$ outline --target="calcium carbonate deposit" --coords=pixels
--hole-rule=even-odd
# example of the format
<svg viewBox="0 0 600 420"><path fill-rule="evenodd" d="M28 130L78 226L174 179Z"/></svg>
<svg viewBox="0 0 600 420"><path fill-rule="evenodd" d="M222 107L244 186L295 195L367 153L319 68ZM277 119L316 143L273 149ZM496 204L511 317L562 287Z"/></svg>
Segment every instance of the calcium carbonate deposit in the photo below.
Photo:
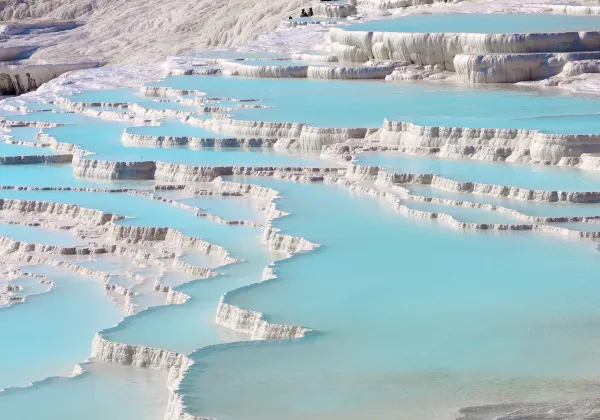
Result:
<svg viewBox="0 0 600 420"><path fill-rule="evenodd" d="M153 0L0 0L0 106L0 418L10 420L64 419L119 420L359 420L589 420L600 417L600 253L600 6L590 3L543 1L352 0L272 2Z"/></svg>

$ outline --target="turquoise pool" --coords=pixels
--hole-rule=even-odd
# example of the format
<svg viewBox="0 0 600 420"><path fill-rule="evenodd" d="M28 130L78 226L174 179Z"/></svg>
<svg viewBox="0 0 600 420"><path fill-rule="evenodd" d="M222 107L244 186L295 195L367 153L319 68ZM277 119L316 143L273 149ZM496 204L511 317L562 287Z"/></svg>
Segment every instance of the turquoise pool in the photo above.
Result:
<svg viewBox="0 0 600 420"><path fill-rule="evenodd" d="M595 393L595 378L600 370L595 323L600 314L595 298L600 292L595 273L599 264L593 244L531 234L482 234L438 228L436 223L405 218L395 213L385 202L357 197L333 186L296 184L262 179L259 184L278 188L285 197L278 201L283 210L294 211L294 217L282 219L275 224L289 234L299 234L325 247L277 264L279 278L230 295L229 302L241 307L266 312L268 321L316 328L317 334L297 341L258 343L196 352L193 357L197 362L183 384L184 401L193 415L222 418L271 419L328 419L393 418L404 419L449 417L458 407L493 401L535 401ZM578 275L571 275L576 266Z"/></svg>
<svg viewBox="0 0 600 420"><path fill-rule="evenodd" d="M554 91L544 91L520 88L475 87L455 86L415 82L391 83L372 81L350 81L285 78L252 78L209 76L174 76L150 85L171 87L177 89L193 89L205 92L210 96L261 99L260 104L272 107L264 109L241 109L231 112L236 119L283 122L304 122L316 127L381 127L384 118L415 123L423 125L469 127L534 129L553 133L588 134L600 132L597 101L591 97L569 95Z"/></svg>
<svg viewBox="0 0 600 420"><path fill-rule="evenodd" d="M355 31L394 32L445 32L478 33L523 33L585 31L598 31L600 27L600 17L593 15L578 15L535 13L494 13L490 14L476 13L429 13L427 14L415 14L396 18L376 20L351 25L343 29Z"/></svg>
<svg viewBox="0 0 600 420"><path fill-rule="evenodd" d="M474 181L487 184L514 186L537 190L580 191L600 191L600 177L595 171L587 171L566 167L501 163L490 163L486 162L455 159L441 159L429 157L414 156L397 153L377 152L366 152L358 155L357 163L363 165L381 166L390 172L435 174L457 181Z"/></svg>

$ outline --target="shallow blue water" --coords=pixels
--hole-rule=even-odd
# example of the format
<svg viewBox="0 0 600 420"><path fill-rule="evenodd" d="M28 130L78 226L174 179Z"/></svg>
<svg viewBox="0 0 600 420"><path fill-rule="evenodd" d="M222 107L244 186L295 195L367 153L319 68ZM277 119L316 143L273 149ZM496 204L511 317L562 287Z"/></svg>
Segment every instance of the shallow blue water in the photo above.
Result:
<svg viewBox="0 0 600 420"><path fill-rule="evenodd" d="M35 147L18 145L10 144L4 142L0 140L0 157L17 156L25 156L46 155L50 155L55 154L53 150L49 148L45 147Z"/></svg>
<svg viewBox="0 0 600 420"><path fill-rule="evenodd" d="M37 135L40 131L40 129L35 127L12 127L9 132L5 134L10 137L11 140L18 141L28 141L33 142L37 141L36 138Z"/></svg>
<svg viewBox="0 0 600 420"><path fill-rule="evenodd" d="M163 348L178 352L189 353L198 348L230 340L231 332L218 327L214 323L216 304L222 295L228 291L261 281L263 269L271 262L273 257L257 242L260 233L257 229L242 227L228 227L234 236L225 244L237 258L242 258L246 261L214 269L222 275L208 279L200 279L176 288L192 297L184 304L153 308L129 318L115 328L105 333L105 337L118 342Z"/></svg>
<svg viewBox="0 0 600 420"><path fill-rule="evenodd" d="M538 190L579 191L600 191L600 175L594 172L562 167L538 165L523 165L504 163L491 163L478 161L446 159L406 155L397 153L366 152L358 155L357 164L380 166L391 172L414 173L431 173L459 181L474 181L489 184L515 186Z"/></svg>
<svg viewBox="0 0 600 420"><path fill-rule="evenodd" d="M384 117L394 120L413 122L424 125L535 129L549 132L587 134L600 132L600 119L596 100L589 97L578 97L552 92L512 88L500 89L496 87L455 87L412 82L394 83L367 81L346 81L282 78L251 78L211 76L174 76L150 85L166 86L179 89L197 89L205 92L210 96L262 99L260 104L274 106L266 109L242 109L232 112L236 119L287 122L304 122L314 126L325 127L381 127Z"/></svg>
<svg viewBox="0 0 600 420"><path fill-rule="evenodd" d="M420 32L505 33L533 33L542 32L597 31L600 27L600 16L533 13L495 13L491 14L475 13L440 13L438 14L416 14L397 18L377 20L351 25L344 29L355 31Z"/></svg>
<svg viewBox="0 0 600 420"><path fill-rule="evenodd" d="M260 281L262 277L262 271L272 258L262 246L256 246L261 231L250 227L221 225L204 218L194 216L193 212L146 198L124 194L112 194L76 192L44 191L40 192L22 191L0 191L0 197L12 197L26 199L48 200L63 203L77 204L82 206L133 217L119 223L137 226L168 226L180 230L185 234L201 238L212 243L223 246L235 257L245 259L247 262L220 268L215 271L228 275L191 283L181 287L182 291L191 295L194 299L185 305L178 305L148 310L126 320L122 325L104 335L108 338L121 342L169 349L181 352L190 352L201 346L220 342L220 331L213 326L214 312L219 298L223 293L244 285ZM101 262L96 268L104 269ZM190 330L197 333L189 334Z"/></svg>
<svg viewBox="0 0 600 420"><path fill-rule="evenodd" d="M11 284L20 286L23 290L12 292L17 296L23 297L27 297L36 295L47 292L49 291L51 286L47 284L41 283L39 278L27 276L23 276L11 281Z"/></svg>
<svg viewBox="0 0 600 420"><path fill-rule="evenodd" d="M467 404L529 401L597 395L600 361L598 257L593 243L537 233L479 233L440 228L437 222L406 217L392 211L389 203L353 196L333 186L250 178L246 180L282 191L278 206L293 214L274 222L285 233L305 237L323 247L277 264L279 278L228 296L232 304L265 312L267 320L316 328L317 333L304 340L278 343L256 343L194 354L197 363L182 386L191 413L227 419L271 420L391 418L405 420L440 418ZM318 126L380 126L384 116L426 124L532 128L557 132L600 132L596 100L522 90L451 88L440 85L292 80L263 80L216 77L167 78L162 85L204 90L216 97L259 98L274 109L239 110L237 117L278 121L305 121ZM154 308L131 317L104 335L116 341L190 353L198 347L246 338L214 325L216 304L223 293L261 280L263 268L274 258L259 242L260 229L222 225L161 202L126 194L5 190L0 196L71 203L134 217L120 223L139 226L169 226L224 247L245 262L217 268L221 276L193 281L187 276L165 278L165 284L187 283L176 288L192 297L186 304ZM113 308L95 280L84 279L93 295L74 277L68 300L59 288L6 310L9 333L14 333L14 348L0 350L0 387L53 374L68 374L73 364L86 358L94 331L114 325ZM0 396L0 412L12 419L61 418L123 418L138 420L163 418L165 401L138 384L143 380L100 370L74 380L63 380ZM191 164L324 165L317 157L259 151L132 148L121 145L125 124L68 114L43 116L41 112L27 118L57 118L72 125L45 131L68 143L79 144L98 158L121 160L157 160ZM571 169L391 156L372 161L411 172L439 172L451 178L547 189L600 190L600 178L594 174ZM120 182L75 179L69 165L27 165L0 169L1 185L150 187L153 182ZM240 206L242 201L200 197L185 201L228 219L260 220L254 209ZM532 215L600 215L595 206L559 206L496 200ZM413 207L449 213L462 221L513 222L507 214L412 202ZM75 101L147 103L132 90L84 92ZM162 135L204 135L205 130L168 119L161 127L132 128L139 133ZM99 259L84 265L116 273L128 271L126 263ZM200 264L211 262L188 250L179 258ZM12 234L41 239L40 233L12 227ZM68 238L50 233L43 240L54 243ZM491 198L461 194L469 199L494 202ZM593 229L596 225L568 224L575 229ZM15 353L28 345L29 352Z"/></svg>
<svg viewBox="0 0 600 420"><path fill-rule="evenodd" d="M85 245L85 241L75 236L68 232L48 229L42 227L0 223L0 235L1 235L20 241L39 244L48 245L64 246L67 247Z"/></svg>
<svg viewBox="0 0 600 420"><path fill-rule="evenodd" d="M189 352L204 345L215 344L221 342L221 331L213 326L213 322L216 303L222 294L238 287L260 281L263 269L269 264L273 257L264 247L257 244L260 230L242 226L232 226L222 225L200 217L195 217L193 212L142 197L123 194L47 191L38 192L10 191L0 191L0 197L12 197L26 199L34 197L39 200L47 200L63 203L69 203L134 217L120 223L138 226L169 226L180 230L185 233L225 247L235 257L244 259L246 262L219 268L215 270L226 275L208 279L203 279L178 288L194 298L186 304L148 310L128 319L117 328L105 334L107 338L121 342L132 344L140 344L183 352ZM95 268L106 269L100 260Z"/></svg>
<svg viewBox="0 0 600 420"><path fill-rule="evenodd" d="M0 389L13 386L24 386L30 382L40 380L50 376L71 374L75 364L86 360L90 353L90 344L97 330L114 325L122 316L119 309L104 295L104 288L100 281L88 278L78 277L68 272L46 266L28 267L23 271L46 274L48 280L54 281L56 285L50 292L29 297L25 302L0 309L0 321L2 325L2 341L11 344L0 346Z"/></svg>
<svg viewBox="0 0 600 420"><path fill-rule="evenodd" d="M510 214L494 211L457 206L432 203L410 200L406 200L401 203L410 208L417 210L434 213L441 213L449 215L460 222L490 224L488 223L507 224L521 224L525 223L522 219L518 219Z"/></svg>
<svg viewBox="0 0 600 420"><path fill-rule="evenodd" d="M42 103L25 103L24 105L28 110L37 111L49 111L58 110L59 108L56 104Z"/></svg>
<svg viewBox="0 0 600 420"><path fill-rule="evenodd" d="M57 113L51 112L32 112L34 113L12 115L6 118L11 121L26 122L57 123L60 124L84 124L93 122L93 118L81 114L66 112L61 112Z"/></svg>
<svg viewBox="0 0 600 420"><path fill-rule="evenodd" d="M225 136L205 128L189 124L186 124L174 119L167 119L158 126L148 126L128 127L127 132L134 134L138 134L160 136L184 136L202 138L221 138Z"/></svg>
<svg viewBox="0 0 600 420"><path fill-rule="evenodd" d="M91 420L121 419L136 420L162 420L166 409L168 394L165 374L151 369L141 369L118 365L94 364L84 366L92 372L70 379L63 378L46 381L29 388L12 390L0 394L0 409L6 419L23 420L42 418L48 420L58 420L83 418Z"/></svg>
<svg viewBox="0 0 600 420"><path fill-rule="evenodd" d="M550 223L550 225L561 227L577 231L590 232L600 232L600 224L596 223L586 223L571 222L567 223Z"/></svg>
<svg viewBox="0 0 600 420"><path fill-rule="evenodd" d="M192 112L198 110L193 106L184 105L176 101L147 101L149 102L144 102L140 104L144 108L160 110L173 109L183 111L187 111Z"/></svg>
<svg viewBox="0 0 600 420"><path fill-rule="evenodd" d="M600 287L596 274L600 263L592 244L532 234L482 234L438 228L435 223L402 217L374 199L354 198L339 188L321 185L287 184L281 181L261 180L257 183L278 189L285 197L278 201L283 210L293 212L293 217L279 219L275 224L289 234L301 235L324 246L316 251L278 263L277 272L281 280L266 282L242 292L230 294L230 302L245 308L263 311L271 322L297 324L315 328L320 333L300 341L250 344L207 352L198 351L195 364L182 387L191 414L226 419L290 419L431 418L447 416L461 406L487 402L535 400L564 397L592 389L600 369L598 324Z"/></svg>
<svg viewBox="0 0 600 420"><path fill-rule="evenodd" d="M124 193L99 193L72 191L25 191L5 190L0 192L0 197L5 198L35 199L70 204L76 204L88 208L98 209L103 211L131 217L118 223L123 225L160 227L167 226L183 231L185 234L201 238L212 243L222 245L235 244L236 229L228 226L215 223L205 218L195 216L194 212L180 208L142 196L137 196Z"/></svg>
<svg viewBox="0 0 600 420"><path fill-rule="evenodd" d="M204 196L190 199L181 200L190 205L199 207L206 210L206 212L223 218L227 220L243 220L252 221L258 223L266 223L266 217L263 212L256 208L258 204L256 200L251 200L244 197Z"/></svg>
<svg viewBox="0 0 600 420"><path fill-rule="evenodd" d="M73 176L73 169L71 165L67 164L52 165L38 164L30 165L0 165L0 186L7 186L48 187L75 187L98 188L148 188L154 186L154 181L118 180L88 179L78 178Z"/></svg>
<svg viewBox="0 0 600 420"><path fill-rule="evenodd" d="M96 119L93 124L71 125L43 130L61 142L77 144L83 149L94 153L91 159L122 161L157 161L193 165L217 166L234 165L265 166L328 166L326 162L319 160L317 156L303 155L288 153L280 153L275 150L258 148L218 148L191 149L187 147L154 148L140 147L127 147L122 144L121 137L126 127L128 131L138 134L188 136L196 136L202 138L218 138L224 136L199 127L169 119L160 126L151 126L130 128L127 124L116 122L100 122Z"/></svg>
<svg viewBox="0 0 600 420"><path fill-rule="evenodd" d="M149 100L141 95L137 89L102 89L100 90L92 90L68 96L69 99L73 102L112 103L130 103L145 102Z"/></svg>
<svg viewBox="0 0 600 420"><path fill-rule="evenodd" d="M410 184L412 185L403 185L413 194L428 197L435 197L447 199L497 205L513 209L531 216L554 217L577 216L600 216L600 204L565 204L551 203L525 202L518 200L506 199L467 193L458 193L441 190L427 185Z"/></svg>

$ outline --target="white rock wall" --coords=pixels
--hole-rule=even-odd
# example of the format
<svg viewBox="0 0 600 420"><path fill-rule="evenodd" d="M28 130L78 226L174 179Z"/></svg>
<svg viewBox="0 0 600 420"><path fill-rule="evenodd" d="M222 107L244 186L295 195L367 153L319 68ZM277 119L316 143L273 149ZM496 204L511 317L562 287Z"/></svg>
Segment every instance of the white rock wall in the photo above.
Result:
<svg viewBox="0 0 600 420"><path fill-rule="evenodd" d="M513 151L528 150L531 160L557 163L564 157L577 157L584 153L593 153L600 152L600 136L592 135L580 135L546 134L531 130L452 127L435 127L421 126L410 123L392 121L385 119L381 133L381 144L386 145L392 145L415 149L420 148L439 148L451 145L458 146L473 147L472 154L478 149L487 148L492 154L497 148L509 149L509 155Z"/></svg>
<svg viewBox="0 0 600 420"><path fill-rule="evenodd" d="M381 65L379 66L349 67L345 66L341 67L313 66L308 66L307 76L308 78L325 80L332 79L352 80L355 79L383 79L394 71L394 65Z"/></svg>
<svg viewBox="0 0 600 420"><path fill-rule="evenodd" d="M329 33L330 49L341 61L363 62L370 59L394 61L406 61L420 65L438 65L440 70L454 70L454 57L459 54L477 53L482 54L507 53L531 53L573 51L592 51L600 49L600 32L533 33L527 34L487 34L465 33L412 33L390 32L347 31L340 28L331 28Z"/></svg>
<svg viewBox="0 0 600 420"><path fill-rule="evenodd" d="M333 4L319 3L313 6L313 10L314 16L318 17L341 18L345 18L351 16L357 15L357 9L355 5L351 4Z"/></svg>
<svg viewBox="0 0 600 420"><path fill-rule="evenodd" d="M243 309L233 305L228 304L224 302L226 295L220 300L217 310L216 320L217 324L224 326L233 330L249 334L252 340L278 340L300 338L311 330L305 327L289 325L272 324L263 319L263 314L259 312Z"/></svg>
<svg viewBox="0 0 600 420"><path fill-rule="evenodd" d="M62 74L70 71L95 67L99 65L97 62L82 62L84 63L62 64L26 65L18 65L0 66L0 95L17 95L35 90L41 85L57 77Z"/></svg>
<svg viewBox="0 0 600 420"><path fill-rule="evenodd" d="M453 66L460 82L471 83L513 83L540 79L556 75L566 70L567 76L591 72L597 72L598 64L588 62L578 64L580 60L600 59L600 52L585 52L581 53L549 53L488 55L472 54L459 54L454 57Z"/></svg>

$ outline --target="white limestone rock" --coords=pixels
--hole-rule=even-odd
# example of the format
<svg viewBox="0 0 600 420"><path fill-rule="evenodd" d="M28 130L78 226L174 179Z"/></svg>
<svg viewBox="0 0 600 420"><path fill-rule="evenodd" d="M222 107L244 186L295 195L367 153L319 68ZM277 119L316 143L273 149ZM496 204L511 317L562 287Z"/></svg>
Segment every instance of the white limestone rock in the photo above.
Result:
<svg viewBox="0 0 600 420"><path fill-rule="evenodd" d="M232 75L248 77L281 78L302 78L307 76L308 65L277 65L277 60L273 60L273 65L252 65L236 61L224 62L220 65Z"/></svg>
<svg viewBox="0 0 600 420"><path fill-rule="evenodd" d="M349 4L329 4L321 2L313 6L313 10L314 16L320 17L339 18L345 18L357 15L357 10L356 5L348 3Z"/></svg>
<svg viewBox="0 0 600 420"><path fill-rule="evenodd" d="M263 231L262 240L269 248L272 251L284 252L291 255L300 252L310 251L316 249L319 245L314 244L303 238L280 234L278 229L271 226L266 226Z"/></svg>
<svg viewBox="0 0 600 420"><path fill-rule="evenodd" d="M577 157L584 153L591 153L600 152L600 135L582 135L548 134L532 130L453 127L433 127L421 126L414 124L389 120L385 119L381 135L381 144L386 145L399 146L411 149L426 148L439 148L450 145L470 147L466 154L472 154L482 150L487 150L495 154L497 149L508 149L521 151L528 150L532 160L536 161L557 163L564 157ZM507 159L510 154L508 150L502 152Z"/></svg>
<svg viewBox="0 0 600 420"><path fill-rule="evenodd" d="M482 54L538 53L542 52L581 51L592 51L600 49L600 31L553 33L506 34L448 33L413 33L389 32L346 31L341 28L331 28L329 34L330 44L329 49L342 61L353 61L363 62L372 59L394 61L406 61L419 65L439 65L440 69L454 71L454 57L459 54L466 54L474 52Z"/></svg>
<svg viewBox="0 0 600 420"><path fill-rule="evenodd" d="M249 334L252 340L278 340L300 338L306 335L311 329L299 326L275 324L271 324L264 320L262 313L243 309L236 306L225 303L226 294L220 300L217 310L216 320L217 324L224 326L238 332Z"/></svg>
<svg viewBox="0 0 600 420"><path fill-rule="evenodd" d="M86 208L71 204L65 204L46 201L11 199L0 199L0 212L21 215L35 214L54 217L62 219L66 219L75 223L82 223L94 225L103 225L110 222L114 222L123 219L123 217L93 209Z"/></svg>
<svg viewBox="0 0 600 420"><path fill-rule="evenodd" d="M96 62L83 62L81 63L64 64L16 65L8 65L0 66L0 95L17 95L36 90L41 85L59 76L64 73L75 70L97 67L100 64Z"/></svg>
<svg viewBox="0 0 600 420"><path fill-rule="evenodd" d="M384 79L394 71L394 65L388 65L360 66L349 67L349 66L332 67L326 66L308 66L307 78L326 80L331 79L351 80L356 79Z"/></svg>
<svg viewBox="0 0 600 420"><path fill-rule="evenodd" d="M74 175L82 177L106 179L145 179L149 180L154 179L154 173L156 169L155 162L148 161L144 162L125 162L105 161L88 158L75 157L72 162Z"/></svg>
<svg viewBox="0 0 600 420"><path fill-rule="evenodd" d="M579 53L541 53L519 54L459 54L454 57L453 66L460 82L471 83L512 83L542 79L562 73L566 77L570 77L584 73L598 72L598 64L592 64L600 58L600 52L581 52Z"/></svg>

